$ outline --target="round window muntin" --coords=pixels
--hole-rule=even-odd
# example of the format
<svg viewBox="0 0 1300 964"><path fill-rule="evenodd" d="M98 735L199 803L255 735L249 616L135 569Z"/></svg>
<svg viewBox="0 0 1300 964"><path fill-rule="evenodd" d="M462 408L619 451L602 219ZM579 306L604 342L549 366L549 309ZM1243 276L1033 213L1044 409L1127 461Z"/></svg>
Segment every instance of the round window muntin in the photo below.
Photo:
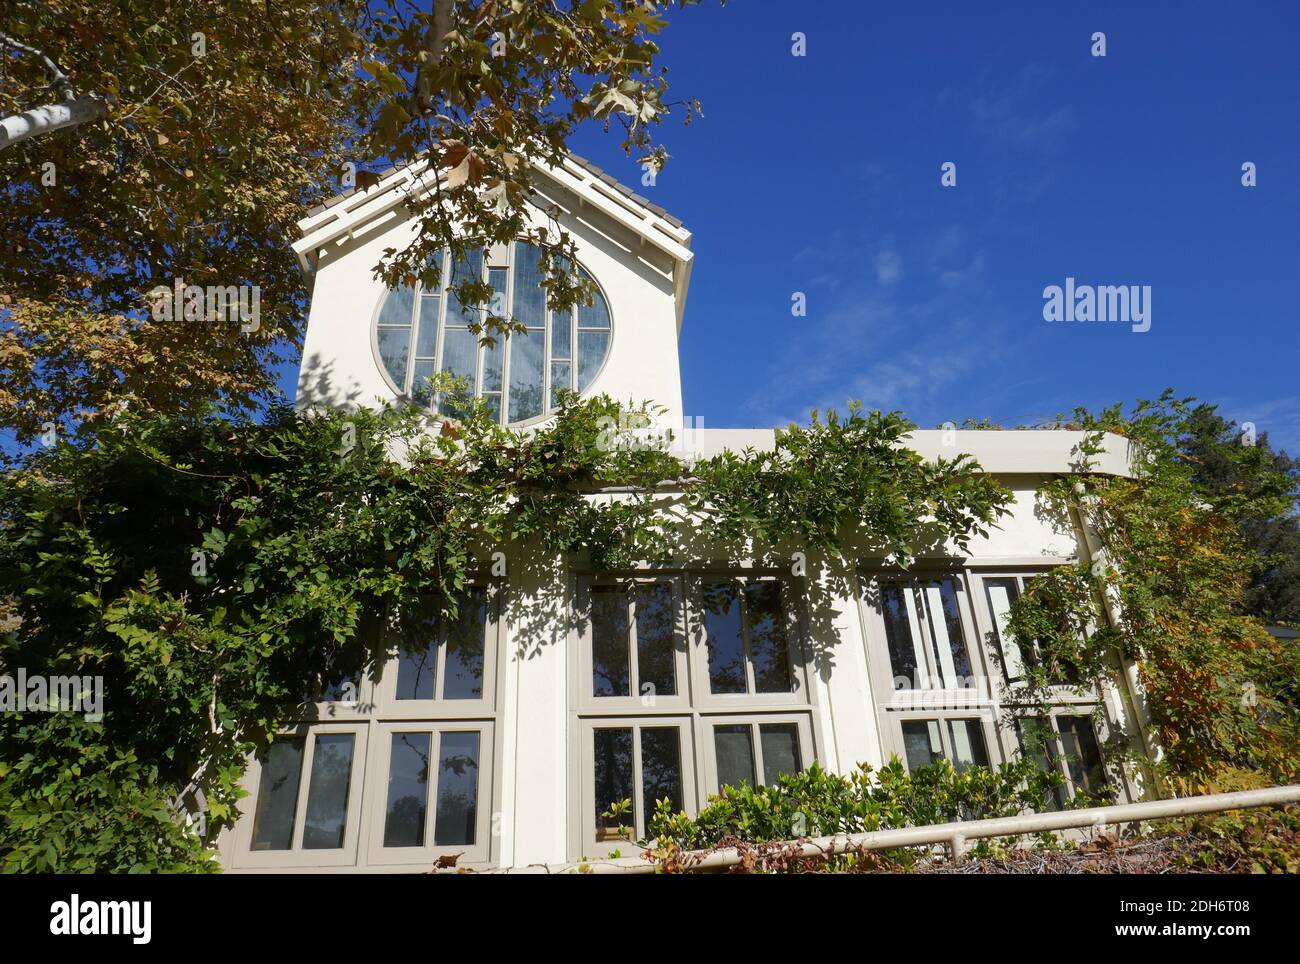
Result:
<svg viewBox="0 0 1300 964"><path fill-rule="evenodd" d="M605 326L582 325L581 319L582 305L569 310L569 358L553 358L555 312L545 304L545 328L530 327L529 331L541 331L544 337L542 371L542 412L509 422L511 332L492 349L479 345L476 349L474 388L476 398L495 396L500 399L498 406L500 424L517 427L528 426L552 416L556 410L552 402L552 363L556 361L569 363L569 387L582 395L598 380L608 362L613 340L614 322L603 287L582 263L576 265L596 286L596 303L604 307ZM398 289L386 289L376 307L371 326L371 346L376 365L389 388L401 399L418 402L412 395L412 385L418 363L432 361L434 373L442 370L447 329L446 318L449 303L455 297L445 289L462 280L450 275L451 259L448 251L444 250L438 255L442 260L444 289L428 298L437 302L438 317L434 357L415 355L423 315L425 292L420 284L411 287L411 313L407 325L380 324L386 304ZM517 241L510 246L505 268L491 266L486 249L477 249L480 277L490 279L492 271L505 271L505 315L514 316L514 282L518 250L528 242ZM397 384L380 350L379 336L382 330L397 330L407 328L404 381ZM605 346L599 362L584 386L579 388L579 339L583 333L605 334ZM487 355L491 351L502 352L500 391L484 392L482 382ZM437 411L438 400L434 397L427 405L432 410ZM485 309L479 308L480 321L485 317Z"/></svg>

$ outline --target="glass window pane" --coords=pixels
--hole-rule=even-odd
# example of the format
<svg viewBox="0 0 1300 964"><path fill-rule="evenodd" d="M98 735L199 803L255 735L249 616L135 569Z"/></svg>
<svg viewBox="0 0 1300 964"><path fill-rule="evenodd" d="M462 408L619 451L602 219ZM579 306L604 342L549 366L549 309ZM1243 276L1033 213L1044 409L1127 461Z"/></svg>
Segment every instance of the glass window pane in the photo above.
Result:
<svg viewBox="0 0 1300 964"><path fill-rule="evenodd" d="M380 328L377 332L378 351L385 369L395 386L401 391L405 391L410 334L410 327L404 328Z"/></svg>
<svg viewBox="0 0 1300 964"><path fill-rule="evenodd" d="M343 846L344 840L355 736L350 734L320 734L316 736L309 785L302 845L304 849L337 849Z"/></svg>
<svg viewBox="0 0 1300 964"><path fill-rule="evenodd" d="M416 343L415 356L420 357L434 358L436 354L440 298L435 295L424 295L421 299L420 315Z"/></svg>
<svg viewBox="0 0 1300 964"><path fill-rule="evenodd" d="M781 775L791 775L799 773L802 769L802 765L797 724L768 724L760 725L760 738L763 760L763 780L766 785L774 785Z"/></svg>
<svg viewBox="0 0 1300 964"><path fill-rule="evenodd" d="M440 846L473 845L476 837L477 797L479 770L479 731L440 733L440 752L434 844Z"/></svg>
<svg viewBox="0 0 1300 964"><path fill-rule="evenodd" d="M919 592L923 599L928 619L927 626L932 636L936 661L944 688L973 687L974 682L959 614L955 580L950 578L922 581Z"/></svg>
<svg viewBox="0 0 1300 964"><path fill-rule="evenodd" d="M901 723L907 765L910 773L932 764L943 757L942 741L938 721L932 720L906 720Z"/></svg>
<svg viewBox="0 0 1300 964"><path fill-rule="evenodd" d="M719 786L738 786L746 784L752 787L756 785L752 735L751 727L746 724L733 725L721 725L713 727Z"/></svg>
<svg viewBox="0 0 1300 964"><path fill-rule="evenodd" d="M904 586L896 582L885 582L881 584L881 604L895 690L922 688L920 669L925 668L923 643L915 617L912 595Z"/></svg>
<svg viewBox="0 0 1300 964"><path fill-rule="evenodd" d="M430 744L431 733L393 733L392 738L384 839L384 847L423 847L428 794Z"/></svg>
<svg viewBox="0 0 1300 964"><path fill-rule="evenodd" d="M491 299L486 307L488 316L504 321L508 321L506 289L508 272L506 268L493 268L488 270L488 280L493 292Z"/></svg>
<svg viewBox="0 0 1300 964"><path fill-rule="evenodd" d="M991 615L1003 663L1004 675L1008 683L1020 682L1024 676L1024 669L1020 647L1015 640L1005 631L1005 624L1009 614L1011 604L1018 600L1019 592L1015 579L992 579L985 582Z"/></svg>
<svg viewBox="0 0 1300 964"><path fill-rule="evenodd" d="M675 624L674 591L670 583L638 584L633 593L635 609L639 697L676 695Z"/></svg>
<svg viewBox="0 0 1300 964"><path fill-rule="evenodd" d="M1081 790L1092 797L1101 798L1107 796L1107 783L1099 747L1090 717L1084 716L1058 716L1057 721L1060 731L1065 760L1071 779L1077 790Z"/></svg>
<svg viewBox="0 0 1300 964"><path fill-rule="evenodd" d="M750 638L750 656L754 670L756 692L765 693L790 692L794 686L790 665L784 608L779 584L772 581L750 582L745 586L746 604Z"/></svg>
<svg viewBox="0 0 1300 964"><path fill-rule="evenodd" d="M592 305L578 305L578 324L580 328L592 328L609 329L610 323L607 306L601 293L597 290Z"/></svg>
<svg viewBox="0 0 1300 964"><path fill-rule="evenodd" d="M443 699L478 699L482 697L485 647L487 624L487 596L484 587L476 587L459 602L458 615L448 629L443 690Z"/></svg>
<svg viewBox="0 0 1300 964"><path fill-rule="evenodd" d="M431 611L419 619L411 621L403 632L398 647L398 664L396 686L396 700L431 700L435 698L436 673L438 646L438 627L435 615Z"/></svg>
<svg viewBox="0 0 1300 964"><path fill-rule="evenodd" d="M447 328L444 335L442 370L464 380L468 394L472 397L475 391L478 350L477 336L463 329Z"/></svg>
<svg viewBox="0 0 1300 964"><path fill-rule="evenodd" d="M409 326L412 322L414 299L414 288L407 286L401 286L394 289L390 289L387 293L377 321L377 325L396 325Z"/></svg>
<svg viewBox="0 0 1300 964"><path fill-rule="evenodd" d="M551 365L551 387L550 404L551 408L557 408L559 404L558 395L561 390L572 390L571 378L572 374L571 361L553 361Z"/></svg>
<svg viewBox="0 0 1300 964"><path fill-rule="evenodd" d="M411 395L413 400L423 405L431 404L433 395L431 379L435 371L435 364L433 360L415 361L412 374Z"/></svg>
<svg viewBox="0 0 1300 964"><path fill-rule="evenodd" d="M533 245L517 241L515 248L513 317L531 328L542 328L545 323L545 290L539 285L543 279L539 264L540 249Z"/></svg>
<svg viewBox="0 0 1300 964"><path fill-rule="evenodd" d="M629 812L620 818L609 818L602 816L616 804L626 801L631 802L634 795L633 770L633 733L631 728L603 729L594 730L594 754L595 822L598 840L630 839L635 836L633 814Z"/></svg>
<svg viewBox="0 0 1300 964"><path fill-rule="evenodd" d="M668 799L674 811L683 810L680 744L679 728L675 727L643 727L640 731L643 795L642 823L646 826L660 799Z"/></svg>
<svg viewBox="0 0 1300 964"><path fill-rule="evenodd" d="M287 850L292 846L304 746L303 740L280 740L272 744L261 760L261 773L252 836L251 849L255 851L272 850Z"/></svg>
<svg viewBox="0 0 1300 964"><path fill-rule="evenodd" d="M484 394L482 399L488 418L495 423L500 423L501 407L501 396L498 394Z"/></svg>
<svg viewBox="0 0 1300 964"><path fill-rule="evenodd" d="M570 359L572 347L572 314L570 310L552 313L551 330L551 353L553 359Z"/></svg>
<svg viewBox="0 0 1300 964"><path fill-rule="evenodd" d="M1055 732L1047 718L1024 718L1017 721L1017 732L1022 753L1025 757L1034 761L1038 769L1047 773L1060 773L1056 761ZM1066 787L1058 786L1044 801L1044 808L1050 810L1058 810L1064 807L1066 800Z"/></svg>
<svg viewBox="0 0 1300 964"><path fill-rule="evenodd" d="M506 339L504 335L498 334L492 337L491 344L483 344L483 358L482 391L486 393L501 393L503 385L503 371Z"/></svg>
<svg viewBox="0 0 1300 964"><path fill-rule="evenodd" d="M600 331L583 331L578 334L578 378L577 391L581 392L585 390L599 371L607 353L609 344L609 333Z"/></svg>
<svg viewBox="0 0 1300 964"><path fill-rule="evenodd" d="M482 250L471 250L466 257L455 261L450 278L445 281L446 288L450 289L467 280L477 282L482 281ZM454 292L448 292L449 299L446 311L446 324L465 326L481 322L479 307L464 307Z"/></svg>
<svg viewBox="0 0 1300 964"><path fill-rule="evenodd" d="M509 340L510 351L509 422L517 422L542 414L544 333L531 331L526 333L513 332Z"/></svg>
<svg viewBox="0 0 1300 964"><path fill-rule="evenodd" d="M953 767L959 773L972 766L988 767L989 763L982 726L978 720L948 720L949 732L953 747Z"/></svg>
<svg viewBox="0 0 1300 964"><path fill-rule="evenodd" d="M730 582L703 583L701 589L703 604L711 693L747 693L738 585Z"/></svg>
<svg viewBox="0 0 1300 964"><path fill-rule="evenodd" d="M591 592L591 629L594 696L631 696L627 597L624 592L612 586L593 586Z"/></svg>

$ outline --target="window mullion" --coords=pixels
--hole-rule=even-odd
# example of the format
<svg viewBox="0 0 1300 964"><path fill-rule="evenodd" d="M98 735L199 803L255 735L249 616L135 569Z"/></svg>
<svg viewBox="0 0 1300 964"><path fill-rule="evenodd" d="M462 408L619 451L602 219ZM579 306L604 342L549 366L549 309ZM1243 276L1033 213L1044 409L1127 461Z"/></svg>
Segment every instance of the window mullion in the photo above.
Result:
<svg viewBox="0 0 1300 964"><path fill-rule="evenodd" d="M433 728L430 734L430 758L427 765L426 794L426 817L423 832L424 836L423 845L428 847L433 845L437 803L438 762L440 758L442 733L441 729Z"/></svg>
<svg viewBox="0 0 1300 964"><path fill-rule="evenodd" d="M294 829L290 844L290 851L298 851L302 849L302 843L305 831L305 823L307 807L307 798L310 792L311 774L314 763L315 735L309 728L304 737L304 750L302 756L302 767L299 777L299 789L295 808Z"/></svg>
<svg viewBox="0 0 1300 964"><path fill-rule="evenodd" d="M632 724L633 746L633 792L632 807L634 830L637 839L642 839L645 835L645 828L648 821L648 815L643 813L644 807L644 797L642 773L642 764L641 741L642 727L638 724Z"/></svg>
<svg viewBox="0 0 1300 964"><path fill-rule="evenodd" d="M748 583L743 580L738 581L739 591L737 595L740 616L745 677L746 681L746 694L751 695L756 694L756 681L751 650L751 642L749 608L749 602L746 590Z"/></svg>

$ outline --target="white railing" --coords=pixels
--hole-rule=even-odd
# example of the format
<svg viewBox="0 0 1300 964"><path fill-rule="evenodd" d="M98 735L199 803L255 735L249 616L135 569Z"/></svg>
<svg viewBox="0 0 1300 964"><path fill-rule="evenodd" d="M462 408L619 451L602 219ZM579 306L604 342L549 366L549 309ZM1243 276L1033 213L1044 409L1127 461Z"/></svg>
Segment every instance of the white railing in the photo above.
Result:
<svg viewBox="0 0 1300 964"><path fill-rule="evenodd" d="M984 838L1025 835L1082 828L1101 828L1142 821L1300 802L1300 784L1279 787L1037 814L1033 814L786 841L772 844L787 856L817 858L852 852L924 845L947 845L959 860L970 841ZM638 856L502 869L501 873L561 873L642 874L653 873L657 865ZM735 847L694 852L682 854L681 864L691 871L722 870L740 863L744 857Z"/></svg>

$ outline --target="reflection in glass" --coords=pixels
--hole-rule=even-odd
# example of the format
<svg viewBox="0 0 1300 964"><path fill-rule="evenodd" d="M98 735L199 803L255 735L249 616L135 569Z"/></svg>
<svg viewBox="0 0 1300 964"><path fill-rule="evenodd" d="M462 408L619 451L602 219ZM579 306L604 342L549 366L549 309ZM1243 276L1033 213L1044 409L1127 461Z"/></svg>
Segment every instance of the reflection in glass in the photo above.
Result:
<svg viewBox="0 0 1300 964"><path fill-rule="evenodd" d="M510 355L508 417L511 422L521 421L543 414L543 365L545 334L541 331L513 332L509 337Z"/></svg>
<svg viewBox="0 0 1300 964"><path fill-rule="evenodd" d="M711 693L746 693L747 689L738 584L732 582L703 583L701 589L703 604Z"/></svg>
<svg viewBox="0 0 1300 964"><path fill-rule="evenodd" d="M440 754L434 843L439 846L472 845L476 841L477 799L479 767L479 733L475 731L440 733Z"/></svg>
<svg viewBox="0 0 1300 964"><path fill-rule="evenodd" d="M738 786L746 784L752 787L756 784L751 726L745 724L732 725L721 725L713 727L719 786Z"/></svg>
<svg viewBox="0 0 1300 964"><path fill-rule="evenodd" d="M531 328L540 328L545 325L546 315L545 291L541 286L543 278L539 262L541 249L533 245L517 241L515 248L513 318Z"/></svg>
<svg viewBox="0 0 1300 964"><path fill-rule="evenodd" d="M487 596L485 587L479 586L471 589L459 602L457 618L449 623L442 695L443 699L481 699L483 694L484 657L487 622Z"/></svg>
<svg viewBox="0 0 1300 964"><path fill-rule="evenodd" d="M415 623L415 628L403 634L398 651L398 669L396 687L396 700L432 700L435 696L436 674L438 650L437 621L429 615Z"/></svg>
<svg viewBox="0 0 1300 964"><path fill-rule="evenodd" d="M1065 760L1071 779L1077 791L1081 791L1096 799L1108 798L1109 792L1099 747L1090 717L1085 716L1058 716L1057 721L1060 731Z"/></svg>
<svg viewBox="0 0 1300 964"><path fill-rule="evenodd" d="M577 391L582 392L590 385L603 363L609 347L609 331L578 331L578 376Z"/></svg>
<svg viewBox="0 0 1300 964"><path fill-rule="evenodd" d="M274 742L261 758L261 774L252 835L251 849L256 851L269 850L288 850L292 845L304 745L301 738Z"/></svg>
<svg viewBox="0 0 1300 964"><path fill-rule="evenodd" d="M802 770L797 724L764 724L759 726L763 763L763 782L767 785L774 785L781 775L794 775Z"/></svg>
<svg viewBox="0 0 1300 964"><path fill-rule="evenodd" d="M1046 773L1059 773L1055 740L1055 732L1049 720L1044 717L1018 719L1017 728L1022 754L1026 757L1034 761L1039 770ZM1061 810L1067 801L1067 791L1064 785L1054 788L1044 802L1044 808L1051 810Z"/></svg>
<svg viewBox="0 0 1300 964"><path fill-rule="evenodd" d="M634 591L639 695L671 696L676 694L674 615L675 611L673 586L668 583L639 584Z"/></svg>
<svg viewBox="0 0 1300 964"><path fill-rule="evenodd" d="M627 597L623 591L611 586L593 586L591 592L591 629L594 696L630 696L630 672Z"/></svg>
<svg viewBox="0 0 1300 964"><path fill-rule="evenodd" d="M635 835L633 814L629 813L618 819L603 817L614 805L633 798L633 732L631 728L601 728L593 731L594 745L595 825L597 829L597 840L631 839Z"/></svg>
<svg viewBox="0 0 1300 964"><path fill-rule="evenodd" d="M433 359L436 355L439 320L440 300L438 296L425 294L421 299L420 311L415 353L416 357Z"/></svg>
<svg viewBox="0 0 1300 964"><path fill-rule="evenodd" d="M790 692L793 684L788 649L784 610L779 583L772 581L749 582L745 587L746 605L750 642L750 656L754 670L756 693Z"/></svg>
<svg viewBox="0 0 1300 964"><path fill-rule="evenodd" d="M901 723L907 764L910 773L932 764L943 757L942 740L938 720L906 720Z"/></svg>
<svg viewBox="0 0 1300 964"><path fill-rule="evenodd" d="M953 766L956 772L960 773L972 766L988 767L989 763L982 726L978 720L948 720L949 734L953 747Z"/></svg>
<svg viewBox="0 0 1300 964"><path fill-rule="evenodd" d="M304 826L302 845L304 849L335 849L343 847L354 747L354 734L318 734L315 739Z"/></svg>
<svg viewBox="0 0 1300 964"><path fill-rule="evenodd" d="M414 289L409 286L401 286L389 291L381 309L377 324L381 326L395 325L400 326L408 326L412 323L414 299Z"/></svg>
<svg viewBox="0 0 1300 964"><path fill-rule="evenodd" d="M643 794L642 822L644 826L655 811L659 800L667 799L675 812L682 809L682 784L679 728L675 727L641 727L640 740Z"/></svg>
<svg viewBox="0 0 1300 964"><path fill-rule="evenodd" d="M424 845L425 825L428 795L430 744L431 734L426 733L396 733L392 734L384 839L384 847L416 847Z"/></svg>
<svg viewBox="0 0 1300 964"><path fill-rule="evenodd" d="M386 371L399 391L405 391L410 334L410 327L402 328L379 328L377 332L378 350Z"/></svg>

